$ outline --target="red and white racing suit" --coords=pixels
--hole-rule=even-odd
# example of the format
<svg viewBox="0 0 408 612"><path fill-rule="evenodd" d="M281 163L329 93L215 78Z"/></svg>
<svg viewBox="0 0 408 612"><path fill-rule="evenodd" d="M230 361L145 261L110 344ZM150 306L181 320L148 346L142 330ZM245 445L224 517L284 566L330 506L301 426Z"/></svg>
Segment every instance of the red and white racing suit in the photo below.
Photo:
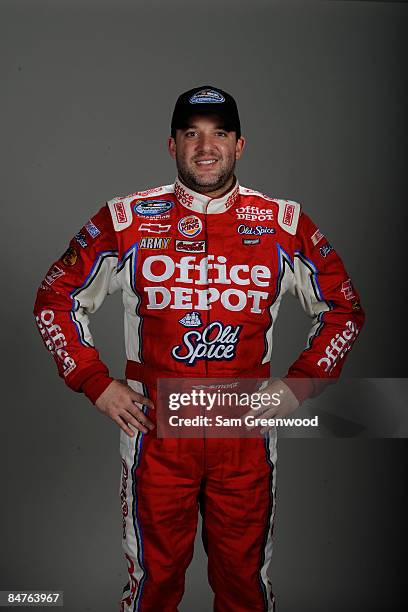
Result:
<svg viewBox="0 0 408 612"><path fill-rule="evenodd" d="M160 377L269 377L273 329L283 294L290 290L313 320L306 348L288 370L287 378L336 379L364 321L358 295L335 251L297 202L274 199L237 184L222 197L214 199L192 191L178 180L174 184L111 199L73 238L67 251L52 265L38 291L35 313L39 331L57 363L60 375L72 389L84 392L94 403L112 380L95 347L88 325L88 315L98 309L107 295L121 289L125 311L126 375L131 387L156 401L156 380ZM276 446L272 437L248 439L158 439L155 431L130 438L121 431L123 540L130 578L122 598L122 610L174 612L183 595L185 572L192 558L199 502L203 518L203 538L208 556L209 581L215 593L215 610L225 612L274 610L274 599L267 571L271 556L275 490ZM312 383L298 393L299 400L315 392Z"/></svg>

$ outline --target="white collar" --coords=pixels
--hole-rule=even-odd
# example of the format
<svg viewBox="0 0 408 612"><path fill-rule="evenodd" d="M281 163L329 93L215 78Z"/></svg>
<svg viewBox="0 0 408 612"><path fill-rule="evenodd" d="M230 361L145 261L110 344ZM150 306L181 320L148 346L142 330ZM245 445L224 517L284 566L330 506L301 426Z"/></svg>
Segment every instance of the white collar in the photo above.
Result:
<svg viewBox="0 0 408 612"><path fill-rule="evenodd" d="M177 176L174 185L174 192L177 199L181 204L190 210L205 214L217 214L222 213L229 209L236 201L239 195L239 186L238 181L235 177L235 182L232 188L225 194L218 198L212 198L194 191L185 186Z"/></svg>

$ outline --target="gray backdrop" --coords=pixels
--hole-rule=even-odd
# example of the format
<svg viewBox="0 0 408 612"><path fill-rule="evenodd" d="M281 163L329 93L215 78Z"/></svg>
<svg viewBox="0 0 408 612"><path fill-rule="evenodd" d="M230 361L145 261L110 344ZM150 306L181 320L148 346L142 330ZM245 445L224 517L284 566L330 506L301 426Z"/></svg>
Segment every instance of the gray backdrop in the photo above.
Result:
<svg viewBox="0 0 408 612"><path fill-rule="evenodd" d="M222 0L218 2L94 0L2 0L0 14L1 110L3 286L1 456L2 499L1 506L0 589L64 589L66 611L113 612L126 576L120 545L118 431L82 396L70 392L57 377L54 364L43 348L31 314L36 289L50 262L63 252L69 239L102 203L113 196L172 182L176 171L165 147L173 104L180 91L208 82L232 92L238 101L248 148L238 167L239 182L276 196L299 200L342 255L367 310L367 324L346 367L345 376L406 377L405 268L406 175L404 134L406 123L405 57L408 5L395 2L290 2ZM278 499L273 580L279 612L394 611L406 600L403 549L406 532L406 440L295 440L281 440L278 473ZM94 317L92 332L115 377L123 374L122 316L119 296L113 296ZM288 299L283 306L276 336L273 372L281 375L303 346L308 323L295 300ZM201 543L197 541L195 558L189 570L182 612L212 610Z"/></svg>

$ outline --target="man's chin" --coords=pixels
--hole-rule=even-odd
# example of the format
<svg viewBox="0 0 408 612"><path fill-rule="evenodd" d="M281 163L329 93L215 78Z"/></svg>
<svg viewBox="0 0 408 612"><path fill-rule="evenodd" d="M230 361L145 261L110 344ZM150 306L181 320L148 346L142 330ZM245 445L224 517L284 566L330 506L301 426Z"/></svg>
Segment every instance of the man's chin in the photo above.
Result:
<svg viewBox="0 0 408 612"><path fill-rule="evenodd" d="M179 175L184 184L191 189L200 193L210 193L222 189L228 182L231 176L231 174L217 172L216 174L212 172L211 173L202 174L194 172L183 172L179 168Z"/></svg>
<svg viewBox="0 0 408 612"><path fill-rule="evenodd" d="M219 176L215 177L206 177L194 176L192 182L196 185L196 190L200 189L201 190L213 191L221 188L225 182L224 178Z"/></svg>

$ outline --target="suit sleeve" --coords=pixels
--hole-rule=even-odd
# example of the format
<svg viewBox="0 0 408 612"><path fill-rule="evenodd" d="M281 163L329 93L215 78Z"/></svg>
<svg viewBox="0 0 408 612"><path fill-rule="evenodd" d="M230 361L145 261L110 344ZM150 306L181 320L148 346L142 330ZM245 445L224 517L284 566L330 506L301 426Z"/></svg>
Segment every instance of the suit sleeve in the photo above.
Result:
<svg viewBox="0 0 408 612"><path fill-rule="evenodd" d="M299 223L295 238L294 271L291 292L298 297L304 310L313 319L306 347L289 369L286 380L301 402L308 396L317 395L329 384L339 377L346 359L364 323L364 315L359 296L348 275L340 258L331 245L307 215L302 212L299 219Z"/></svg>
<svg viewBox="0 0 408 612"><path fill-rule="evenodd" d="M38 290L34 313L39 331L46 347L52 355L57 365L59 374L70 388L79 392L84 392L93 403L112 381L106 366L101 360L95 347L89 327L88 315L96 312L108 294L112 293L119 288L116 271L117 265L117 241L108 207L104 206L72 239L67 250L56 262L52 264Z"/></svg>

